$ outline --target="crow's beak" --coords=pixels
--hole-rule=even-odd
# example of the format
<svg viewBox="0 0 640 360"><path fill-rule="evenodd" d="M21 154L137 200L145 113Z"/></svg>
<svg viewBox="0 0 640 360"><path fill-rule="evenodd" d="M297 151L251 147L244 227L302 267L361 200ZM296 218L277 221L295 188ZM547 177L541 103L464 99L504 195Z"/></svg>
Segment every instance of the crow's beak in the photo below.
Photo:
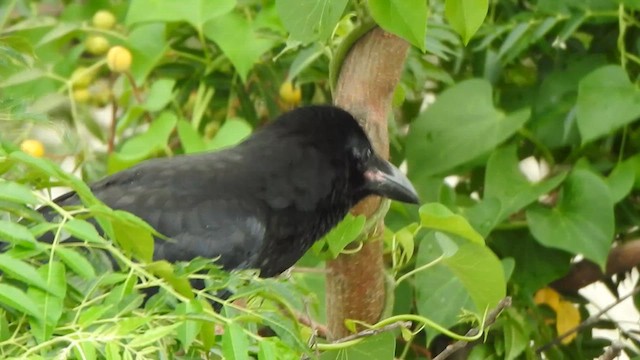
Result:
<svg viewBox="0 0 640 360"><path fill-rule="evenodd" d="M372 193L398 201L417 204L419 200L417 192L406 176L397 168L389 162L374 155L369 161L366 169L364 173L366 183L365 187Z"/></svg>

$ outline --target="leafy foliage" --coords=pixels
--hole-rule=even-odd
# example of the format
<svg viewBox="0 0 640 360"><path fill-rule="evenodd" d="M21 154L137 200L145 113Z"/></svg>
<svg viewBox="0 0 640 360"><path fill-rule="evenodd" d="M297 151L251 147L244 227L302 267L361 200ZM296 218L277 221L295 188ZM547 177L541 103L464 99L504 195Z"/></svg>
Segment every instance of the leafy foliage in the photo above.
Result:
<svg viewBox="0 0 640 360"><path fill-rule="evenodd" d="M27 356L93 359L166 358L299 358L301 354L316 356L308 341L314 340L322 358L417 359L438 351L443 339L477 325L506 293L514 298L514 306L503 313L471 358L534 358L535 350L585 318L585 301L577 294L541 301L551 283L566 276L574 262L584 258L606 270L611 247L637 241L639 228L640 140L638 97L640 6L634 1L462 1L427 2L410 0L370 1L190 1L78 2L11 0L0 5L0 241L6 248L0 255L0 357L7 358ZM236 144L277 114L301 103L331 103L328 69L337 64L340 44L371 21L412 44L402 81L394 93L395 117L390 123L392 162L404 163L424 202L420 208L392 203L386 218L385 248L390 275L388 289L395 297L386 318L372 328L409 318L416 324L400 333L386 332L344 343L327 343L311 335L315 329L298 319L307 314L317 323L325 323L322 260L354 250L372 225L365 218L350 217L318 243L298 264L288 280L259 278L249 271L229 274L217 269L214 259L197 259L189 263L151 262L154 230L134 215L107 208L93 197L86 183L153 157L215 150ZM598 357L607 343L587 328L544 354L549 359ZM49 223L34 208L50 205L57 186L74 189L83 200L83 207L64 209L53 207L59 219ZM109 72L108 59L89 42L98 37L131 53L130 68L122 73ZM229 288L246 304L224 302L220 315L212 310L218 291ZM94 14L106 9L116 18L115 24L95 22ZM23 144L32 139L44 144L46 160ZM193 292L189 280L205 280L206 289ZM615 289L625 276L606 280ZM595 328L619 326L603 320ZM636 337L623 332L623 337L638 345ZM37 241L48 232L54 242ZM79 243L65 241L69 235L83 240ZM145 301L152 288L158 292Z"/></svg>

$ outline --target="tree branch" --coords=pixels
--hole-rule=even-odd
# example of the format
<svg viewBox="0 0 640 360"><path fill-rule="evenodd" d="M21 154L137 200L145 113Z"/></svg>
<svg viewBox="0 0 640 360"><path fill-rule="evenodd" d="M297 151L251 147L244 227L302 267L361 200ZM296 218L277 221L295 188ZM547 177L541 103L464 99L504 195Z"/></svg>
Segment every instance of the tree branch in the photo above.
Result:
<svg viewBox="0 0 640 360"><path fill-rule="evenodd" d="M376 27L361 37L349 51L341 67L335 93L334 103L353 114L364 128L378 154L388 159L389 149L387 127L387 117L391 110L391 99L402 72L405 57L409 46L407 42ZM343 338L351 334L344 325L344 319L353 319L368 323L377 323L385 306L385 288L382 237L384 225L381 220L372 229L361 250L353 254L342 254L335 259L327 262L327 324L333 339ZM368 197L351 210L356 215L361 214L369 217L376 212L380 204L380 197Z"/></svg>
<svg viewBox="0 0 640 360"><path fill-rule="evenodd" d="M628 294L619 298L619 299L607 306L597 313L591 316L577 326L558 336L550 342L536 349L536 353L540 354L541 353L556 345L560 344L563 339L569 336L574 333L581 331L586 328L594 324L599 320L601 316L628 298L631 297L640 292L640 286L635 288Z"/></svg>
<svg viewBox="0 0 640 360"><path fill-rule="evenodd" d="M613 360L618 357L621 353L623 347L619 344L615 344L615 343L608 348L606 350L598 359L599 360Z"/></svg>
<svg viewBox="0 0 640 360"><path fill-rule="evenodd" d="M550 286L560 292L571 294L576 293L582 288L590 284L610 277L613 275L629 271L640 264L640 239L635 239L623 243L613 248L609 254L606 267L606 271L604 274L596 264L588 260L583 260L573 264L569 272L563 277L553 282Z"/></svg>
<svg viewBox="0 0 640 360"><path fill-rule="evenodd" d="M512 303L512 297L506 297L501 300L493 310L491 310L487 316L485 323L483 325L485 329L494 323L501 312L506 308L510 307ZM432 360L443 360L447 358L459 350L464 348L470 345L472 343L465 341L460 340L449 345L439 354ZM479 328L473 328L466 333L465 336L470 337L475 336L482 330Z"/></svg>

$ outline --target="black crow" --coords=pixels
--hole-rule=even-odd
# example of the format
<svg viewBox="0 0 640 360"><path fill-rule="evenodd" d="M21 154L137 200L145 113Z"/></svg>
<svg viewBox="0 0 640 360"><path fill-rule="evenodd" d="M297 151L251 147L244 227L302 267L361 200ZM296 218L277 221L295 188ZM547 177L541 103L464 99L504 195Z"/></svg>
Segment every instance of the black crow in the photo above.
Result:
<svg viewBox="0 0 640 360"><path fill-rule="evenodd" d="M125 210L139 216L171 241L156 239L153 260L188 261L197 257L212 258L220 256L219 264L226 270L252 268L259 269L262 277L274 276L291 267L313 244L339 222L356 203L369 195L378 195L405 202L418 203L416 191L405 176L393 165L376 155L365 133L351 114L334 106L307 106L285 113L237 146L216 152L149 160L97 182L90 187L96 197L112 208ZM57 197L55 202L63 206L80 204L80 200L73 192Z"/></svg>

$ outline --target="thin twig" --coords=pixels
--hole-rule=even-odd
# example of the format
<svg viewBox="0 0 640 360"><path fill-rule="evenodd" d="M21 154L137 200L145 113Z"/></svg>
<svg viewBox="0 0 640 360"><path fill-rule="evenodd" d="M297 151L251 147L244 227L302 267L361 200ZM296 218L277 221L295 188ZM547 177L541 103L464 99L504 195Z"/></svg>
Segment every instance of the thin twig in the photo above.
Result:
<svg viewBox="0 0 640 360"><path fill-rule="evenodd" d="M494 323L499 314L506 308L510 307L512 303L511 297L506 297L500 301L495 308L490 311L487 317L483 326L486 328ZM443 360L447 358L457 351L466 347L471 343L467 341L458 340L454 343L449 345L439 354L432 360ZM477 335L481 330L480 328L473 328L467 332L465 336L470 337Z"/></svg>
<svg viewBox="0 0 640 360"><path fill-rule="evenodd" d="M322 338L328 338L328 334L329 330L325 325L315 322L310 316L293 310L293 313L299 323L303 325L307 326L312 329L312 331L316 333L315 337L316 336ZM292 311L291 309L287 311Z"/></svg>
<svg viewBox="0 0 640 360"><path fill-rule="evenodd" d="M334 344L341 343L361 338L365 337L369 337L375 335L385 332L394 330L402 327L405 328L410 328L413 322L409 321L399 321L382 327L373 329L366 329L357 333L344 337L333 342Z"/></svg>
<svg viewBox="0 0 640 360"><path fill-rule="evenodd" d="M640 286L638 286L629 293L607 306L597 313L591 316L577 326L558 336L554 339L548 343L540 347L536 351L536 353L539 354L543 352L556 345L560 344L563 339L569 336L574 333L578 332L594 324L598 321L600 317L619 304L628 298L631 297L640 292Z"/></svg>
<svg viewBox="0 0 640 360"><path fill-rule="evenodd" d="M606 349L604 353L597 359L600 360L612 360L619 356L620 356L622 349L622 345L617 343L613 343L610 347Z"/></svg>
<svg viewBox="0 0 640 360"><path fill-rule="evenodd" d="M109 129L107 149L107 153L110 154L114 151L116 134L117 118L118 105L117 100L114 93L114 87L115 79L114 75L111 75L109 81L110 92L111 112L111 120Z"/></svg>

